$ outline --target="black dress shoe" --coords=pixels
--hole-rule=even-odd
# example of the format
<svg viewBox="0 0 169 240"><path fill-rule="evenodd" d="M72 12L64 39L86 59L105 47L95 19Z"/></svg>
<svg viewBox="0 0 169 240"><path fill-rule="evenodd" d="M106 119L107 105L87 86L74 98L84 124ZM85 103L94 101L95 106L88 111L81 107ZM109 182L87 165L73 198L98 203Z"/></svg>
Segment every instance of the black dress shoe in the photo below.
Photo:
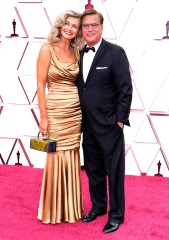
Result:
<svg viewBox="0 0 169 240"><path fill-rule="evenodd" d="M119 223L113 223L107 222L107 223L103 229L103 233L110 233L115 231L118 230L119 226Z"/></svg>
<svg viewBox="0 0 169 240"><path fill-rule="evenodd" d="M107 212L106 211L104 212L95 213L91 211L83 217L82 221L85 222L89 222L94 220L99 216L105 215Z"/></svg>

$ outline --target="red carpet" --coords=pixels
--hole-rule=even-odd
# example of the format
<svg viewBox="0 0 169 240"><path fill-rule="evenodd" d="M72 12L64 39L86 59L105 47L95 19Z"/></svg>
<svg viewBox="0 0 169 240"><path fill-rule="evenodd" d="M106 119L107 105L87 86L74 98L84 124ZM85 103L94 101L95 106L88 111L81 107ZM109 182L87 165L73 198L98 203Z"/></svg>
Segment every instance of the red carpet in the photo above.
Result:
<svg viewBox="0 0 169 240"><path fill-rule="evenodd" d="M106 235L102 233L102 229L107 221L107 216L98 217L94 222L88 223L84 223L80 222L72 224L68 223L63 223L55 225L44 225L36 219L43 169L35 169L28 167L16 166L0 165L0 240L62 240L104 240L169 240L169 178L152 177L140 176L142 177L130 176L126 176L126 218L124 224L121 225L118 231ZM83 194L85 213L90 210L90 204L87 179L84 170L82 170L82 174Z"/></svg>

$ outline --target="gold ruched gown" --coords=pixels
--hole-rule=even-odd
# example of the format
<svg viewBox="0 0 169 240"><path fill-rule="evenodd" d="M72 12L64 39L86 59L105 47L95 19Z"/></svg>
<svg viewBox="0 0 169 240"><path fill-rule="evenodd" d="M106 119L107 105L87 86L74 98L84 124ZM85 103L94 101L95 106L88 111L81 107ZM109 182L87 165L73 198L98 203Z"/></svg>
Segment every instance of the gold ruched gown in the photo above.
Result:
<svg viewBox="0 0 169 240"><path fill-rule="evenodd" d="M81 122L81 113L78 93L75 81L79 72L78 59L78 53L76 53L77 59L76 63L64 63L59 61L51 44L48 44L51 54L51 62L49 67L47 83L48 89L47 100L46 104L48 117L50 126L49 135L50 139L55 139L57 142L57 149L56 153L47 153L46 164L44 170L42 182L38 214L38 219L47 224L50 223L54 224L63 221L67 221L72 223L82 218L83 212L83 208L81 192L80 163L80 154L79 150L80 144Z"/></svg>

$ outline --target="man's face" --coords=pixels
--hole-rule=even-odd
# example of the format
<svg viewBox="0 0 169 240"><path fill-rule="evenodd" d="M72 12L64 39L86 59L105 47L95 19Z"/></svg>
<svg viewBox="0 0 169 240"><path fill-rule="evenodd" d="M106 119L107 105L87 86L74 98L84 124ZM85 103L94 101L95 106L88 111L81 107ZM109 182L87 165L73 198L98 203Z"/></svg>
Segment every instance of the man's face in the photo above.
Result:
<svg viewBox="0 0 169 240"><path fill-rule="evenodd" d="M82 34L88 46L93 46L97 44L100 40L102 36L103 29L103 25L100 24L100 19L98 15L87 15L83 18L82 23Z"/></svg>

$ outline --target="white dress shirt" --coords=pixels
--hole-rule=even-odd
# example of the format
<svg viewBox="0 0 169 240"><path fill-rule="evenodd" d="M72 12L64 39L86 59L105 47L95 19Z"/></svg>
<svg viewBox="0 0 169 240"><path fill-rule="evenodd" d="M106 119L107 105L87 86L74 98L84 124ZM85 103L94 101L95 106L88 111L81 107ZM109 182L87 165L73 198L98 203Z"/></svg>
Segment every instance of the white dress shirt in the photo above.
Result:
<svg viewBox="0 0 169 240"><path fill-rule="evenodd" d="M100 39L100 41L94 46L91 47L95 47L95 52L94 52L91 50L90 49L87 53L85 52L84 51L83 62L83 74L84 82L86 82L87 77L92 63L96 53L101 43L102 39Z"/></svg>

